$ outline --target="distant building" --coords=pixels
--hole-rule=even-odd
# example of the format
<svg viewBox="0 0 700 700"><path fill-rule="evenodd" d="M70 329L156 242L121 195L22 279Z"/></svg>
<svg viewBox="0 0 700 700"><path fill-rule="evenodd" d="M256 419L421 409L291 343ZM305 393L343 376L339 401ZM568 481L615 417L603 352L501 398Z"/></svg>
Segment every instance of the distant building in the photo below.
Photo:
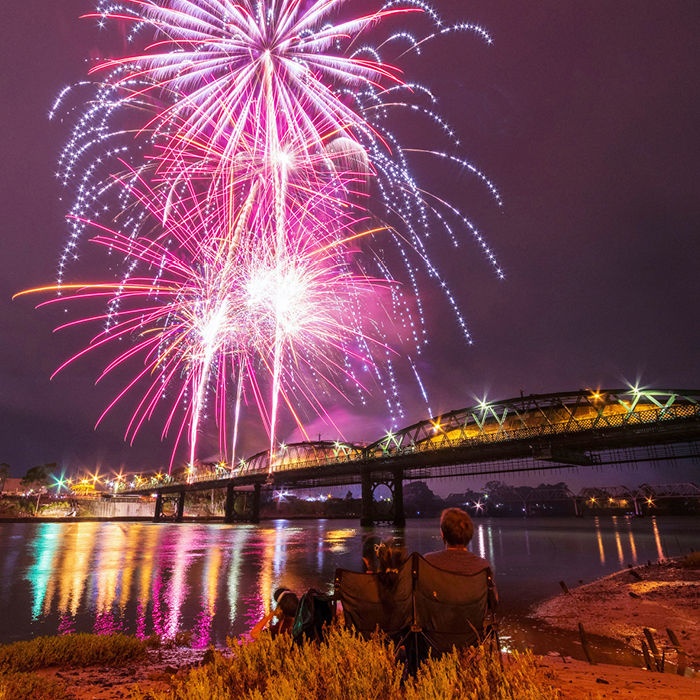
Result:
<svg viewBox="0 0 700 700"><path fill-rule="evenodd" d="M1 488L0 493L7 495L23 495L32 492L36 494L41 493L46 493L48 489L43 485L38 483L22 484L22 479L8 477L3 481Z"/></svg>

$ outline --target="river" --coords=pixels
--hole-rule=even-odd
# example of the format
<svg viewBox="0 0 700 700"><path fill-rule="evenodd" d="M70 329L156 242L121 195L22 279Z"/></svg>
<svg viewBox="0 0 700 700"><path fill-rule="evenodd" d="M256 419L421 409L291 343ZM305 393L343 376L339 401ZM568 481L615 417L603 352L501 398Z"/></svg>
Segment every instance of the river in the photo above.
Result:
<svg viewBox="0 0 700 700"><path fill-rule="evenodd" d="M354 520L274 520L255 525L239 524L110 522L0 523L0 643L72 631L121 632L146 636L154 632L167 638L189 630L194 647L225 644L226 637L248 631L267 608L272 591L281 584L300 592L310 587L331 590L336 568L359 569L361 540L367 532ZM492 561L501 600L503 637L514 639L528 626L527 613L532 605L559 592L562 579L570 587L602 577L624 567L700 549L700 517L633 518L629 517L585 518L476 519L471 550ZM409 551L429 552L442 547L437 520L411 520L402 532L387 527L375 529L380 535L403 535Z"/></svg>

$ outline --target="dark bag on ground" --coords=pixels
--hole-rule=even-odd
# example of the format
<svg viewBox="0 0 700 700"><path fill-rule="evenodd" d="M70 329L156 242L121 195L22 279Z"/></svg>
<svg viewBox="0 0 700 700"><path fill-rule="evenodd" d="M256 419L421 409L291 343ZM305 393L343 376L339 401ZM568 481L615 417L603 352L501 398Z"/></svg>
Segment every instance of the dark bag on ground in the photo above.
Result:
<svg viewBox="0 0 700 700"><path fill-rule="evenodd" d="M323 641L324 625L330 625L334 615L334 606L332 597L321 593L312 587L300 598L292 629L292 636L295 643L302 643L308 640L313 641Z"/></svg>

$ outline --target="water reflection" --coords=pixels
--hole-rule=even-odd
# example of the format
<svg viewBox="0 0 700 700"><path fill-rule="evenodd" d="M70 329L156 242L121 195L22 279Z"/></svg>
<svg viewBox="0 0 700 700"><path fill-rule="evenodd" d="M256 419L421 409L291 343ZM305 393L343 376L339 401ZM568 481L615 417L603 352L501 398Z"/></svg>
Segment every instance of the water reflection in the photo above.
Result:
<svg viewBox="0 0 700 700"><path fill-rule="evenodd" d="M243 553L249 533L249 527L244 526L243 528L234 530L231 544L230 565L227 581L227 597L229 608L229 622L232 626L236 620L238 612L238 606L241 593L239 583L241 579L241 567L243 559Z"/></svg>
<svg viewBox="0 0 700 700"><path fill-rule="evenodd" d="M74 618L77 614L83 594L94 545L97 523L78 523L70 528L68 535L68 546L65 550L60 576L58 609L64 616Z"/></svg>
<svg viewBox="0 0 700 700"><path fill-rule="evenodd" d="M181 610L186 598L189 588L187 584L187 574L193 554L192 549L197 532L195 528L183 528L171 528L176 534L175 556L171 579L168 585L159 587L159 593L166 592L160 605L165 605L169 611L162 616L163 624L156 632L168 638L173 638L180 629ZM167 567L161 564L158 573L159 578L167 571Z"/></svg>
<svg viewBox="0 0 700 700"><path fill-rule="evenodd" d="M618 558L620 566L624 566L624 557L620 535L618 527L617 516L612 516L616 545L617 546Z"/></svg>
<svg viewBox="0 0 700 700"><path fill-rule="evenodd" d="M628 529L628 534L633 563L637 564L638 559L637 558L637 553L634 539L634 535L632 530L631 521L628 519L627 525Z"/></svg>
<svg viewBox="0 0 700 700"><path fill-rule="evenodd" d="M658 529L656 517L652 517L652 526L654 535L658 558L661 559L665 558L665 557Z"/></svg>
<svg viewBox="0 0 700 700"><path fill-rule="evenodd" d="M486 558L485 540L484 535L484 530L485 530L484 526L480 524L478 527L478 546L479 554L482 558Z"/></svg>
<svg viewBox="0 0 700 700"><path fill-rule="evenodd" d="M601 565L605 566L605 554L604 550L601 530L600 525L600 521L599 517L595 517L595 522L597 538L600 560Z"/></svg>
<svg viewBox="0 0 700 700"><path fill-rule="evenodd" d="M273 590L283 584L301 593L312 586L326 592L332 587L336 568L359 569L361 541L365 533L354 521L276 521L258 525L231 525L124 523L86 523L0 524L0 620L0 642L59 632L82 631L109 632L118 630L144 637L154 632L168 638L189 629L197 646L223 643L226 637L245 633L269 607ZM681 549L688 551L694 542L700 519L524 519L476 520L472 550L493 562L504 611L523 610L541 598L557 593L559 580L586 580L618 570L629 556L634 563L664 556L663 538L677 537ZM402 534L408 551L430 551L436 549L440 529L436 520L411 521ZM377 531L383 537L396 533L387 527Z"/></svg>
<svg viewBox="0 0 700 700"><path fill-rule="evenodd" d="M218 592L218 584L222 559L222 552L220 546L221 530L217 530L213 541L207 548L207 554L202 579L202 594L201 598L202 610L199 615L195 627L195 648L206 648L210 641L212 623L216 612Z"/></svg>
<svg viewBox="0 0 700 700"><path fill-rule="evenodd" d="M30 582L34 593L34 598L32 608L32 620L37 620L43 608L43 604L47 597L47 589L52 581L53 563L56 553L58 538L54 524L46 523L41 525L33 547L35 563L28 573L27 578Z"/></svg>
<svg viewBox="0 0 700 700"><path fill-rule="evenodd" d="M96 541L96 574L95 587L92 592L92 605L95 611L95 618L94 633L113 633L119 631L119 617L114 609L117 592L123 572L123 563L129 549L125 531L120 526L112 525L108 531Z"/></svg>
<svg viewBox="0 0 700 700"><path fill-rule="evenodd" d="M147 615L149 606L151 602L152 585L154 576L154 558L159 549L160 534L164 532L163 528L145 528L142 547L138 550L142 557L140 564L140 572L138 576L138 585L136 623L136 634L141 638L147 637ZM139 530L135 531L135 537L138 537ZM124 593L128 595L126 588Z"/></svg>

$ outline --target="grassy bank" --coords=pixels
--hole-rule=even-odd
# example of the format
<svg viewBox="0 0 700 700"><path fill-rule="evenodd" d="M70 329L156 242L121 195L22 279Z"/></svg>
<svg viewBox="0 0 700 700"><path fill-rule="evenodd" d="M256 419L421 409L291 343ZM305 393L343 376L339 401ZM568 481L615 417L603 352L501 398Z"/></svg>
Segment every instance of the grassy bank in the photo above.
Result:
<svg viewBox="0 0 700 700"><path fill-rule="evenodd" d="M255 644L229 640L229 649L208 654L210 662L194 668L183 668L177 675L159 674L160 684L139 687L127 679L111 682L119 696L136 700L459 700L559 700L559 692L552 687L551 672L539 667L532 655L513 655L501 666L497 655L478 649L455 653L424 663L417 676L401 684L402 666L394 662L393 649L378 637L367 641L342 628L334 627L323 644L296 646L288 635L273 640L267 633ZM35 673L44 668L68 669L86 667L150 666L145 643L124 635L100 636L83 634L60 637L47 637L0 647L0 700L71 700L78 689L72 685L78 672L62 674L64 681ZM91 697L83 686L80 697ZM98 673L108 676L109 670L101 667Z"/></svg>
<svg viewBox="0 0 700 700"><path fill-rule="evenodd" d="M253 644L240 644L234 639L227 654L216 652L210 664L192 669L185 677L173 679L173 688L163 692L134 690L134 697L140 700L265 700L449 700L472 698L482 700L556 700L560 695L551 686L546 671L540 670L531 654L513 656L501 667L497 656L480 650L453 653L424 664L416 677L401 685L402 667L394 662L392 648L377 639L366 641L343 629L333 628L322 645L295 646L288 635L273 639L265 635Z"/></svg>
<svg viewBox="0 0 700 700"><path fill-rule="evenodd" d="M54 667L62 669L93 666L122 666L146 661L146 644L136 638L123 635L108 635L75 634L55 637L40 637L30 641L0 646L0 700L61 700L68 697L65 684L59 681L38 676L34 671Z"/></svg>

